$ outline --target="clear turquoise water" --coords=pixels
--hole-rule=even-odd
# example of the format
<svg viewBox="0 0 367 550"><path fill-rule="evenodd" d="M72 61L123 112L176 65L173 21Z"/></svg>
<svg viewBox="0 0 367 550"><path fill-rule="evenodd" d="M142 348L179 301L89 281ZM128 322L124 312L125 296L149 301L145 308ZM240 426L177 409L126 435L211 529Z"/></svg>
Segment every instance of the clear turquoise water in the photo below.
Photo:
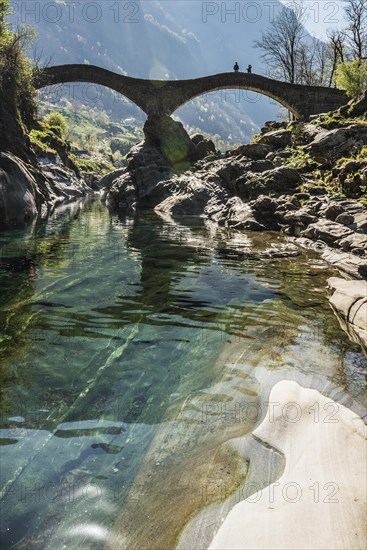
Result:
<svg viewBox="0 0 367 550"><path fill-rule="evenodd" d="M180 473L198 453L208 456L232 437L250 432L260 419L233 415L232 411L250 404L261 404L264 372L278 378L305 377L321 389L339 388L361 403L366 362L358 347L348 341L327 303L326 279L336 273L310 252L291 258L270 258L261 253L273 245L281 246L286 240L279 235L229 233L206 225L198 219L184 219L178 224L151 214L141 214L134 219L112 216L103 205L93 202L63 210L32 230L0 233L0 310L1 420L2 548L102 548L118 530L121 548L142 548L149 537L153 549L155 536L148 520L167 505L167 495L162 488L162 479L169 477L171 487L177 486L177 498L171 489L169 506L197 507L191 493L180 488ZM169 530L165 547L172 547L172 537L181 530L181 515ZM123 516L129 517L129 526L124 526Z"/></svg>

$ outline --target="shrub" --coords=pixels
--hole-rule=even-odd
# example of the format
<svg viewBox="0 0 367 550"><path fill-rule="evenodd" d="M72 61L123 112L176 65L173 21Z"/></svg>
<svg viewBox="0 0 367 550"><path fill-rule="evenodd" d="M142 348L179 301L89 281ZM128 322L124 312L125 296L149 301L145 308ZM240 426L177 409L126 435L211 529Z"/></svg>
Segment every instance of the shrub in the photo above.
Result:
<svg viewBox="0 0 367 550"><path fill-rule="evenodd" d="M66 136L68 132L68 125L66 120L64 116L61 114L57 112L53 112L51 113L50 113L44 117L43 122L50 127L54 129L59 129L59 134L61 138L66 138Z"/></svg>
<svg viewBox="0 0 367 550"><path fill-rule="evenodd" d="M18 117L25 123L27 127L31 126L37 110L36 95L36 91L33 85L34 67L32 63L26 56L24 52L33 40L35 35L34 30L28 27L21 27L16 30L11 30L5 19L9 13L10 0L0 0L0 107L9 111Z"/></svg>
<svg viewBox="0 0 367 550"><path fill-rule="evenodd" d="M359 58L352 61L339 64L336 71L335 80L336 86L346 92L348 96L356 96L366 90L367 86L367 61L361 61Z"/></svg>

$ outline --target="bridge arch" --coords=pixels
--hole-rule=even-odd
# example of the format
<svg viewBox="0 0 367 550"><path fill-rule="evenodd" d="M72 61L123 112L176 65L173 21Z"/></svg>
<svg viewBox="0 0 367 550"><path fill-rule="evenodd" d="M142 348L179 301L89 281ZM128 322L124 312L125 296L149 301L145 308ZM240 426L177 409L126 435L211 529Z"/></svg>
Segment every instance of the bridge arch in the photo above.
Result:
<svg viewBox="0 0 367 550"><path fill-rule="evenodd" d="M186 99L171 113L172 115L176 113L176 111L180 109L193 100L204 96L211 93L222 91L229 91L227 92L238 91L242 92L246 91L253 92L259 94L263 97L267 97L277 102L281 106L288 110L298 119L303 118L301 113L297 105L290 104L286 98L275 97L272 93L268 93L263 90L259 90L255 87L247 86L249 85L237 86L229 86L224 84L221 86L215 87L202 92L197 93L188 99ZM249 101L249 105L250 103L254 104L255 101Z"/></svg>
<svg viewBox="0 0 367 550"><path fill-rule="evenodd" d="M347 98L344 92L333 88L292 84L271 79L256 74L240 73L226 73L188 80L171 80L165 81L140 79L117 74L97 66L89 65L60 65L40 70L35 79L35 86L39 88L55 84L71 82L88 82L105 86L125 96L138 106L149 116L171 115L180 107L191 100L204 94L213 91L228 89L241 89L255 91L272 98L295 114L297 118L306 119L311 115L335 109L346 103Z"/></svg>

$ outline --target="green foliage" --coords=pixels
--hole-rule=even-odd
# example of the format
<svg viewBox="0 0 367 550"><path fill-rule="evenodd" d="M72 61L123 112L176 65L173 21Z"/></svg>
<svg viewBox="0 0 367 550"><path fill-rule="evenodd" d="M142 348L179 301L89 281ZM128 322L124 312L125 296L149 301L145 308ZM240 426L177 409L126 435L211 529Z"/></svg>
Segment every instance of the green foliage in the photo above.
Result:
<svg viewBox="0 0 367 550"><path fill-rule="evenodd" d="M340 89L345 90L348 96L354 97L367 89L367 61L362 61L358 59L353 59L355 60L339 64L336 71L335 80L336 86Z"/></svg>
<svg viewBox="0 0 367 550"><path fill-rule="evenodd" d="M353 160L362 161L366 161L367 159L367 146L363 146L353 154L348 157L342 157L337 160L336 163L339 166L343 166L349 162Z"/></svg>
<svg viewBox="0 0 367 550"><path fill-rule="evenodd" d="M251 143L257 143L262 136L262 134L258 133L256 134L254 134L251 139Z"/></svg>
<svg viewBox="0 0 367 550"><path fill-rule="evenodd" d="M54 154L58 153L63 162L67 163L70 158L71 143L66 138L67 126L66 122L62 116L55 112L36 123L34 128L30 131L29 135L31 142L41 154L54 153Z"/></svg>
<svg viewBox="0 0 367 550"><path fill-rule="evenodd" d="M131 143L129 140L121 138L115 137L110 140L109 145L112 153L114 154L119 152L121 156L126 155L129 151L131 147Z"/></svg>
<svg viewBox="0 0 367 550"><path fill-rule="evenodd" d="M9 15L9 8L10 4L8 0L0 0L0 107L8 110L21 118L22 121L29 127L31 126L37 109L36 98L36 92L33 85L34 67L30 60L26 56L24 52L34 39L35 33L33 29L26 27L21 27L16 30L11 30L5 18Z"/></svg>
<svg viewBox="0 0 367 550"><path fill-rule="evenodd" d="M114 170L114 166L111 164L103 160L96 160L87 158L87 159L83 158L79 158L74 155L69 155L75 164L79 169L82 172L97 174L103 175L108 173Z"/></svg>
<svg viewBox="0 0 367 550"><path fill-rule="evenodd" d="M45 116L43 121L45 126L56 128L54 129L59 129L60 135L60 137L65 138L67 134L68 130L68 124L64 116L61 114L57 112L52 112Z"/></svg>
<svg viewBox="0 0 367 550"><path fill-rule="evenodd" d="M367 146L363 146L359 152L356 156L356 160L365 161L367 158Z"/></svg>
<svg viewBox="0 0 367 550"><path fill-rule="evenodd" d="M93 163L103 161L108 164L115 163L119 167L123 158L133 146L143 138L142 130L138 122L133 121L113 121L107 113L99 106L91 107L78 102L73 103L64 98L56 103L47 99L46 94L40 102L40 111L46 119L57 110L67 122L67 136L74 150L79 150L84 156L89 155Z"/></svg>

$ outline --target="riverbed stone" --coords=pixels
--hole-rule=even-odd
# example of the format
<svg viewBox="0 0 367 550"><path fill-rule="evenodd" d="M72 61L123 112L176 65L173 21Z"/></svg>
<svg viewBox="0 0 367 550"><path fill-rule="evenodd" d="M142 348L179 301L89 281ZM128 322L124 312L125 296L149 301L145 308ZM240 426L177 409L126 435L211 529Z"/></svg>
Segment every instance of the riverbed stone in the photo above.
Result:
<svg viewBox="0 0 367 550"><path fill-rule="evenodd" d="M333 221L340 215L344 213L344 209L341 205L333 203L330 203L326 208L323 213L326 218Z"/></svg>
<svg viewBox="0 0 367 550"><path fill-rule="evenodd" d="M354 251L354 249L361 249L365 251L367 255L367 235L357 233L353 233L339 241L339 245L342 250L347 251Z"/></svg>
<svg viewBox="0 0 367 550"><path fill-rule="evenodd" d="M334 277L328 279L328 285L333 292L333 294L330 299L330 303L338 318L342 327L348 334L352 340L363 345L367 350L367 281L352 281Z"/></svg>
<svg viewBox="0 0 367 550"><path fill-rule="evenodd" d="M353 223L354 221L354 216L351 214L347 212L342 212L344 213L339 214L335 220L336 222L344 225L349 225Z"/></svg>
<svg viewBox="0 0 367 550"><path fill-rule="evenodd" d="M316 240L318 239L327 243L334 243L344 238L353 233L352 230L342 225L325 219L322 219L311 225L304 231L303 230L302 236Z"/></svg>
<svg viewBox="0 0 367 550"><path fill-rule="evenodd" d="M292 226L298 225L304 227L309 225L318 221L317 217L309 208L303 207L298 210L292 211L287 212L283 217L283 221Z"/></svg>
<svg viewBox="0 0 367 550"><path fill-rule="evenodd" d="M343 156L347 156L355 150L362 147L367 141L367 125L358 123L354 123L344 127L327 130L320 128L320 130L312 142L302 147L308 153L317 161L322 163L332 161Z"/></svg>

